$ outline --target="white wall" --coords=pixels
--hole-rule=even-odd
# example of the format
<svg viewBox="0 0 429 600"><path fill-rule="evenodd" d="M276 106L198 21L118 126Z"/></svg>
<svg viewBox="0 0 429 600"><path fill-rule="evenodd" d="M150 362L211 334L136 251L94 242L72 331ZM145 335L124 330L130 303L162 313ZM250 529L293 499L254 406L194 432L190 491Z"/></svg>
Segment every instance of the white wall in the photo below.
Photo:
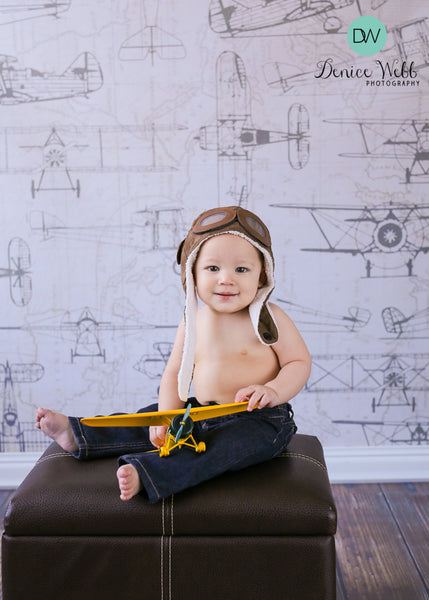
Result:
<svg viewBox="0 0 429 600"><path fill-rule="evenodd" d="M309 387L293 402L300 431L318 436L331 456L337 457L383 446L383 457L400 446L403 457L428 445L429 317L428 275L429 219L427 157L413 163L417 151L429 152L428 113L429 44L426 23L406 27L396 39L392 28L429 16L425 0L360 0L363 13L379 17L390 33L384 52L362 58L348 47L346 28L359 15L357 3L317 16L270 27L268 11L234 13L229 27L253 22L254 30L229 33L213 2L211 25L208 1L71 0L56 17L27 12L29 2L17 2L24 10L8 14L0 7L1 52L3 56L0 108L0 307L0 369L3 374L2 465L14 464L16 453L28 453L28 460L42 451L46 440L33 426L35 407L45 405L69 414L86 415L133 410L156 401L158 382L182 311L183 295L175 261L176 248L197 212L216 205L241 203L260 214L273 232L277 287L271 297L294 318L315 357ZM407 70L414 61L415 78L403 73L381 86L377 59L393 65L401 39ZM281 142L243 150L249 133L240 138L243 127L282 132ZM327 57L337 69L371 69L373 76L315 78ZM310 131L299 143L293 137L308 119ZM272 8L287 12L289 0L269 3ZM250 9L264 3L250 0L245 3Z"/></svg>

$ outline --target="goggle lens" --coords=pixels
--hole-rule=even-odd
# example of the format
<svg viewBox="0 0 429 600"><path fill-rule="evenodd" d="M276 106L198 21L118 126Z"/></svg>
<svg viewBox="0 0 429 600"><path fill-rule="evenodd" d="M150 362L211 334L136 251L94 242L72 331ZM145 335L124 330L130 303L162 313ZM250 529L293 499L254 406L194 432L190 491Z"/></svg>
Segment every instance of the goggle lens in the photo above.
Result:
<svg viewBox="0 0 429 600"><path fill-rule="evenodd" d="M266 231L262 224L254 218L250 216L246 216L245 215L244 220L248 226L248 227L256 236L265 240L266 238Z"/></svg>
<svg viewBox="0 0 429 600"><path fill-rule="evenodd" d="M202 219L201 220L199 224L200 228L209 230L211 226L215 226L217 225L225 219L227 215L225 212L219 212L221 213L212 214Z"/></svg>

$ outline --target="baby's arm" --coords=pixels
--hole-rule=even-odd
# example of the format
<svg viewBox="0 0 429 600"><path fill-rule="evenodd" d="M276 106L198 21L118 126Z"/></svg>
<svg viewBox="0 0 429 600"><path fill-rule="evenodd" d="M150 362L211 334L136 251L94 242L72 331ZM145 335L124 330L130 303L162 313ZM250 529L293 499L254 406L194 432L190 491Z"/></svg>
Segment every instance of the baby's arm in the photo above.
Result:
<svg viewBox="0 0 429 600"><path fill-rule="evenodd" d="M309 378L311 369L311 358L305 343L293 322L282 309L275 305L269 304L278 327L279 339L272 347L278 358L280 369L275 378L269 381L264 385L251 385L241 389L236 393L235 402L249 400L248 410L252 410L259 401L258 408L262 408L266 406L272 407L289 401L300 391Z"/></svg>
<svg viewBox="0 0 429 600"><path fill-rule="evenodd" d="M178 327L173 348L161 379L158 401L158 411L166 411L180 409L184 408L184 403L180 399L178 395L178 375L180 368L183 349L185 330L183 318ZM152 444L158 448L164 444L168 426L150 426L150 437Z"/></svg>

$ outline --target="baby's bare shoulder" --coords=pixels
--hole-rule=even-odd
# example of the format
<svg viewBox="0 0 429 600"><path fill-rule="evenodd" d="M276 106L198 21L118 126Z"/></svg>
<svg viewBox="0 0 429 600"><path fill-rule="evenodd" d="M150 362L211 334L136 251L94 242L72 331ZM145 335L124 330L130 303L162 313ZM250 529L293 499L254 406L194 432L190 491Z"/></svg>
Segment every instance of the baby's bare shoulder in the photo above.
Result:
<svg viewBox="0 0 429 600"><path fill-rule="evenodd" d="M282 308L275 304L270 302L268 305L278 325L282 324L286 326L294 326L294 322L289 316Z"/></svg>
<svg viewBox="0 0 429 600"><path fill-rule="evenodd" d="M270 303L269 305L277 325L279 334L278 341L272 346L277 354L281 365L295 359L301 359L307 361L311 359L305 343L292 319L277 305Z"/></svg>

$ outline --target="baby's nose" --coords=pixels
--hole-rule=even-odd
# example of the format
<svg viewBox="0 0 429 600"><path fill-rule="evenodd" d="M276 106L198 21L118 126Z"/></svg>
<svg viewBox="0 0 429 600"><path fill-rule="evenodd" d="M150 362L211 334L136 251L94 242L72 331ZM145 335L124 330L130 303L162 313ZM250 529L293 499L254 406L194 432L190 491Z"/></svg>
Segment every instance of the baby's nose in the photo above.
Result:
<svg viewBox="0 0 429 600"><path fill-rule="evenodd" d="M234 280L233 275L233 274L230 270L224 269L220 272L219 282L225 285L232 284Z"/></svg>

